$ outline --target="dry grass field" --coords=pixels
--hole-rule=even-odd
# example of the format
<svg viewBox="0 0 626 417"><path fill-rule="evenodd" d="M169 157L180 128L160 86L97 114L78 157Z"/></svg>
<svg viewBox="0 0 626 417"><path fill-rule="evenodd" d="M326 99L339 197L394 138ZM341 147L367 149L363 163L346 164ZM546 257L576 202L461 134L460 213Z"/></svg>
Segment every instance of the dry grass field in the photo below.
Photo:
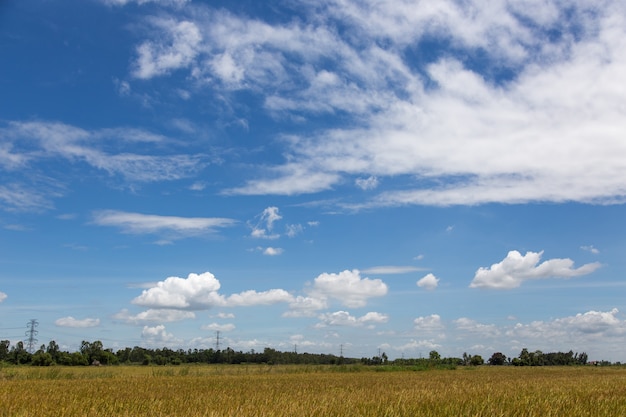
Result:
<svg viewBox="0 0 626 417"><path fill-rule="evenodd" d="M262 366L246 365L184 367L112 367L66 368L0 367L0 417L41 416L187 416L490 416L535 416L539 417L558 416L624 416L626 412L626 368L610 367L486 367L422 371L385 371L372 367Z"/></svg>

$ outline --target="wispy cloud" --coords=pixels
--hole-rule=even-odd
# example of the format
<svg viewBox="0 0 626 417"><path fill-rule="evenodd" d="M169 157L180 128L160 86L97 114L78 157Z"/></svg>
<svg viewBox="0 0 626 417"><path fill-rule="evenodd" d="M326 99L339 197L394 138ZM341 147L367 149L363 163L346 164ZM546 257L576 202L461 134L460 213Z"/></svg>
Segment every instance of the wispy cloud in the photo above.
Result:
<svg viewBox="0 0 626 417"><path fill-rule="evenodd" d="M127 323L138 324L148 322L165 323L178 321L195 318L195 313L191 311L178 310L174 309L149 309L134 315L130 313L127 309L124 309L113 315L114 319L123 321Z"/></svg>
<svg viewBox="0 0 626 417"><path fill-rule="evenodd" d="M145 214L110 210L97 211L93 213L93 223L102 226L111 226L120 228L124 233L141 234L165 234L174 238L180 238L198 236L213 233L215 233L217 229L232 226L237 223L235 220L226 218L210 218L166 216Z"/></svg>
<svg viewBox="0 0 626 417"><path fill-rule="evenodd" d="M71 316L55 319L55 325L61 327L86 328L100 326L100 319L89 318L81 319L76 319Z"/></svg>
<svg viewBox="0 0 626 417"><path fill-rule="evenodd" d="M210 324L201 326L202 331L203 330L216 331L230 331L234 330L236 326L235 325L231 323L223 324L216 323L212 323Z"/></svg>
<svg viewBox="0 0 626 417"><path fill-rule="evenodd" d="M209 156L202 154L172 153L167 150L176 142L161 135L137 128L107 128L90 130L54 121L12 121L0 124L0 133L4 141L0 148L0 172L6 175L6 180L0 187L0 207L14 211L33 211L51 209L53 200L66 193L67 175L44 169L45 162L57 160L67 164L68 169L82 165L125 181L135 183L170 181L195 176L209 164Z"/></svg>
<svg viewBox="0 0 626 417"><path fill-rule="evenodd" d="M197 6L183 18L153 20L160 34L140 44L133 74L145 78L164 76L175 69L187 71L191 80L218 90L247 90L260 95L269 114L286 114L303 118L323 114L346 114L359 121L359 128L336 128L293 137L284 153L286 162L266 168L242 185L224 190L229 194L273 194L288 195L326 191L355 176L357 187L372 189L379 181L394 178L394 190L384 190L366 202L350 204L351 208L408 205L469 205L493 202L516 203L535 201L609 203L626 199L626 189L619 179L626 165L620 132L626 128L623 91L616 89L626 68L626 18L621 5L607 1L600 6L585 1L568 8L556 1L488 4L477 0L462 3L446 0L416 8L403 1L349 3L331 0L315 7L307 1L299 4L310 11L310 21L274 24ZM443 46L434 49L432 59L419 68L409 59L411 47L435 36L464 53L453 59ZM477 69L470 64L479 50L487 68ZM344 31L358 36L339 36ZM547 38L547 32L561 34ZM387 47L379 48L383 39Z"/></svg>
<svg viewBox="0 0 626 417"><path fill-rule="evenodd" d="M273 233L274 223L282 219L282 217L279 213L278 207L273 206L265 208L262 213L256 216L256 223L250 227L252 228L251 236L255 238L272 239L276 239L280 237L281 234Z"/></svg>
<svg viewBox="0 0 626 417"><path fill-rule="evenodd" d="M316 328L321 328L329 326L337 326L358 327L366 325L373 325L375 324L386 323L389 319L387 315L375 312L369 312L363 316L359 317L356 317L345 311L339 311L335 312L322 314L318 317L320 321L316 326Z"/></svg>
<svg viewBox="0 0 626 417"><path fill-rule="evenodd" d="M587 251L593 254L599 254L600 252L599 250L592 245L587 245L589 246L581 246L580 248L585 251Z"/></svg>
<svg viewBox="0 0 626 417"><path fill-rule="evenodd" d="M504 260L495 264L488 268L482 267L478 269L473 280L470 285L471 288L481 288L510 289L518 287L525 281L552 278L570 278L590 274L601 266L599 263L592 263L586 264L578 268L573 267L574 262L570 259L551 259L538 264L544 252L527 252L526 255L522 255L517 251L510 251Z"/></svg>
<svg viewBox="0 0 626 417"><path fill-rule="evenodd" d="M411 266L397 266L389 265L387 266L377 266L366 268L362 270L363 273L379 275L394 274L402 274L425 270L422 268Z"/></svg>

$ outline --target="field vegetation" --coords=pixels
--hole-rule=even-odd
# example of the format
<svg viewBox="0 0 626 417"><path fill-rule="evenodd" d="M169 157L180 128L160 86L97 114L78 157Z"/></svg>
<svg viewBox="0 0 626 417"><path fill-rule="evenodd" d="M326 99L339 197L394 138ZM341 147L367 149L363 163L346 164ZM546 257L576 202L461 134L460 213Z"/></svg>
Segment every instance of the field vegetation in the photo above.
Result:
<svg viewBox="0 0 626 417"><path fill-rule="evenodd" d="M491 366L465 367L419 371L412 366L320 365L206 365L161 366L39 367L5 365L0 368L0 417L45 416L348 416L566 416L623 416L626 409L626 368L619 366L603 367L585 366L539 367Z"/></svg>

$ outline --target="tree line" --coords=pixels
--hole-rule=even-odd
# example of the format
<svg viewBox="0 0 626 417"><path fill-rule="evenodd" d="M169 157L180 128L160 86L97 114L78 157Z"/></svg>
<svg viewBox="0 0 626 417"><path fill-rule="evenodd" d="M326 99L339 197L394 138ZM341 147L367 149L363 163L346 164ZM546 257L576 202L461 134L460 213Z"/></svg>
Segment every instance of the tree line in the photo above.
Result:
<svg viewBox="0 0 626 417"><path fill-rule="evenodd" d="M587 365L589 356L584 352L579 354L572 351L543 353L539 350L532 352L525 347L517 357L508 357L500 352L496 352L486 361L479 355L471 355L464 352L461 358L451 357L443 357L433 349L427 358L403 358L390 361L385 352L370 358L364 357L360 359L344 357L331 354L320 354L289 352L283 352L269 347L260 352L253 350L246 352L233 350L229 347L223 350L215 349L170 349L166 347L153 349L136 346L132 348L128 347L115 351L104 347L101 341L82 341L80 348L77 352L64 352L54 340L41 346L36 352L30 353L21 341L12 346L8 340L1 340L0 345L0 362L18 365L48 366L53 365L75 366L131 364L154 365L176 365L198 363L221 364L306 364L329 365L351 364L432 367L478 366L486 364L497 366L554 366ZM606 360L594 364L611 365Z"/></svg>

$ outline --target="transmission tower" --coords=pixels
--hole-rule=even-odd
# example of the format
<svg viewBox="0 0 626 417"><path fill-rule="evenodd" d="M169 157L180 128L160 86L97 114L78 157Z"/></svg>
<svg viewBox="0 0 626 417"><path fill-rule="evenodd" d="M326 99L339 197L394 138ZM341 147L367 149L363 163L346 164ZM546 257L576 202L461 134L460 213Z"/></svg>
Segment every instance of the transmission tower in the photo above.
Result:
<svg viewBox="0 0 626 417"><path fill-rule="evenodd" d="M27 337L26 341L27 347L27 351L32 354L38 341L35 336L39 333L35 328L38 326L38 321L35 319L31 319L27 324L28 329L25 334Z"/></svg>
<svg viewBox="0 0 626 417"><path fill-rule="evenodd" d="M216 331L216 351L219 351L220 349L220 330Z"/></svg>

